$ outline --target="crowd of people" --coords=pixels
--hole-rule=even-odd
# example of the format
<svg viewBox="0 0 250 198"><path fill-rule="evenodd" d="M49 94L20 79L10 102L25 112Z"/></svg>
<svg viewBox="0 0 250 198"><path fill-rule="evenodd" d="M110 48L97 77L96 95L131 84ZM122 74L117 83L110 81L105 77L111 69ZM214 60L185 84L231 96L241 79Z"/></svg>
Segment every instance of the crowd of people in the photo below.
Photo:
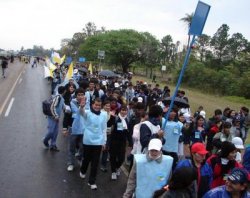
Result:
<svg viewBox="0 0 250 198"><path fill-rule="evenodd" d="M60 151L56 143L59 130L60 117L63 117L63 134L69 138L67 162L67 171L72 171L80 165L79 176L84 180L90 164L90 173L88 179L88 184L92 190L97 189L96 181L98 169L104 172L111 170L110 177L112 181L118 180L121 173L121 166L126 165L130 173L128 179L127 187L122 197L206 197L250 197L248 190L250 165L250 150L245 144L250 124L249 108L243 107L238 111L228 107L223 110L216 109L212 118L207 119L205 109L201 105L193 115L189 107L184 108L177 102L172 109L169 109L169 100L165 99L172 95L167 85L162 90L159 84L149 84L142 81L132 82L131 75L127 75L110 78L103 76L83 74L79 73L79 68L75 68L72 78L65 82L63 78L63 72L58 64L51 80L51 91L53 95L53 102L51 106L52 116L48 116L48 131L43 140L44 146L52 151ZM179 90L177 96L188 103L188 98L184 90ZM168 119L166 121L165 116L170 110Z"/></svg>

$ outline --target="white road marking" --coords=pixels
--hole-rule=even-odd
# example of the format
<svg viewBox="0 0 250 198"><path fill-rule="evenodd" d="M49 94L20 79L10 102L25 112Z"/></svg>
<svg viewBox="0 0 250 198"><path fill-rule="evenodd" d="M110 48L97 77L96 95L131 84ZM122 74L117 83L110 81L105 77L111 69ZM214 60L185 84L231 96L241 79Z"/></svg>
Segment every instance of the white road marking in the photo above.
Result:
<svg viewBox="0 0 250 198"><path fill-rule="evenodd" d="M19 85L22 81L22 78L20 78L19 83Z"/></svg>
<svg viewBox="0 0 250 198"><path fill-rule="evenodd" d="M13 92L15 87L23 72L21 72L15 82L8 94L3 104L0 109L0 117L2 113L5 107L5 106L7 103L10 97ZM25 70L25 67L22 69Z"/></svg>
<svg viewBox="0 0 250 198"><path fill-rule="evenodd" d="M9 114L12 106L15 99L13 98L12 98L7 109L5 113L5 117L7 117Z"/></svg>

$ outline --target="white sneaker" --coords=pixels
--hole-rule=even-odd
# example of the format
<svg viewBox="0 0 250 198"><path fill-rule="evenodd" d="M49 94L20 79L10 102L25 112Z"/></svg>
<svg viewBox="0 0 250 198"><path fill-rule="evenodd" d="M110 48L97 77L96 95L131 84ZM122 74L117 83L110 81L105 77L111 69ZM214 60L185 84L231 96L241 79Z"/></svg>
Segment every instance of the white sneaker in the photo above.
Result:
<svg viewBox="0 0 250 198"><path fill-rule="evenodd" d="M67 168L67 171L71 171L69 172L73 171L74 167L73 165L69 165Z"/></svg>
<svg viewBox="0 0 250 198"><path fill-rule="evenodd" d="M111 180L117 180L117 175L114 171L111 176Z"/></svg>
<svg viewBox="0 0 250 198"><path fill-rule="evenodd" d="M119 169L117 169L116 174L118 176L120 176L121 172L121 170Z"/></svg>
<svg viewBox="0 0 250 198"><path fill-rule="evenodd" d="M86 175L81 173L81 170L80 173L80 177L83 179L85 179Z"/></svg>
<svg viewBox="0 0 250 198"><path fill-rule="evenodd" d="M89 184L88 182L89 187L90 185L91 190L97 190L97 185L95 184Z"/></svg>

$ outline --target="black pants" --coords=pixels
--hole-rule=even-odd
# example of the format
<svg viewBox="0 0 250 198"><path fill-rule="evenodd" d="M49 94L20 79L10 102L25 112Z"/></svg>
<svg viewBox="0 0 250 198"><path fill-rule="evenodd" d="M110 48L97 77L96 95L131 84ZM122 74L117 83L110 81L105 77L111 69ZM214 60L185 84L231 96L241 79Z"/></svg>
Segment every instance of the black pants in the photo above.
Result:
<svg viewBox="0 0 250 198"><path fill-rule="evenodd" d="M101 145L83 145L83 158L82 165L80 169L80 170L82 174L86 174L86 172L88 168L89 163L91 163L91 168L89 178L89 184L95 184L97 173L98 166L100 157L100 155L102 147Z"/></svg>
<svg viewBox="0 0 250 198"><path fill-rule="evenodd" d="M174 170L176 166L178 161L178 157L177 153L173 152L162 151L164 155L168 155L172 157L173 157L173 161L172 170Z"/></svg>
<svg viewBox="0 0 250 198"><path fill-rule="evenodd" d="M126 147L126 142L114 140L111 140L110 149L110 157L111 169L112 173L115 172L116 172L116 170L120 168L123 163L125 159Z"/></svg>

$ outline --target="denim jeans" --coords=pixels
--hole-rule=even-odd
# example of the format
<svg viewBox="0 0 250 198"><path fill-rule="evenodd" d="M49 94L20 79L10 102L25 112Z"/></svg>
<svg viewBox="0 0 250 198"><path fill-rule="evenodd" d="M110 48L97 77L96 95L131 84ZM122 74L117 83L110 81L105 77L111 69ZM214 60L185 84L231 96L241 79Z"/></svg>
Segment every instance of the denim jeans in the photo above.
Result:
<svg viewBox="0 0 250 198"><path fill-rule="evenodd" d="M56 146L56 142L58 134L59 128L59 120L54 120L52 117L48 116L48 131L46 135L45 134L44 142L48 143L49 140L51 140L50 146Z"/></svg>
<svg viewBox="0 0 250 198"><path fill-rule="evenodd" d="M75 165L75 157L76 149L79 148L80 158L81 160L82 156L82 150L83 152L82 145L82 140L83 136L82 134L78 135L79 134L74 135L76 134L71 134L69 140L69 144L68 161L68 165Z"/></svg>

